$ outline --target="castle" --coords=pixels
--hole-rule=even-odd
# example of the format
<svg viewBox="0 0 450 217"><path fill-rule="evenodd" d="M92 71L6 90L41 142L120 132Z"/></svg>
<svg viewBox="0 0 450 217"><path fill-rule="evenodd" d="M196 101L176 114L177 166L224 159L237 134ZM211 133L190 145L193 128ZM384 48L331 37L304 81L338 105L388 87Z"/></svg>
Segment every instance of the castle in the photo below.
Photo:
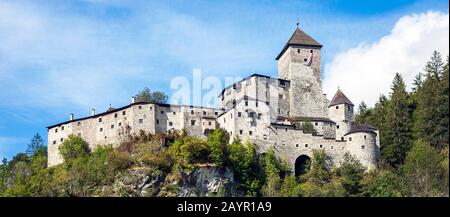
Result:
<svg viewBox="0 0 450 217"><path fill-rule="evenodd" d="M99 144L119 144L122 138L121 133L127 126L132 133L138 133L142 130L148 133L164 133L172 129L178 130L185 129L189 135L205 137L207 133L216 128L224 128L232 137L238 137L242 140L249 140L258 147L259 152L263 153L273 148L276 154L291 165L296 174L301 174L306 161L312 157L312 149L324 149L334 164L339 165L347 151L354 156L369 169L376 168L380 147L378 130L368 125L353 125L354 117L354 105L339 88L330 102L322 91L321 44L305 33L298 27L276 58L278 62L278 79L256 73L223 89L218 98L218 108L211 108L183 105L175 105L141 102L136 102L133 98L130 104L120 108L111 108L97 115L93 109L91 116L75 119L72 113L68 121L53 125L48 127L48 166L60 164L63 160L57 149L70 134L77 135L87 141L92 149ZM306 126L313 128L305 132Z"/></svg>

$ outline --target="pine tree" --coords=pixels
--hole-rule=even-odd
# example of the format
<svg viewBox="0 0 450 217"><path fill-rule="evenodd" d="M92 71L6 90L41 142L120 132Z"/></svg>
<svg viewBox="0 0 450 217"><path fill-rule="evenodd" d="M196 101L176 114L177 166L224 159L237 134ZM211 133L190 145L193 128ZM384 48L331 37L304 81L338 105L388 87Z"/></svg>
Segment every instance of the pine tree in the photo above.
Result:
<svg viewBox="0 0 450 217"><path fill-rule="evenodd" d="M358 112L355 117L355 123L357 124L361 124L368 123L368 118L370 117L372 110L370 107L369 109L363 100L358 107Z"/></svg>
<svg viewBox="0 0 450 217"><path fill-rule="evenodd" d="M30 157L36 154L45 154L46 152L42 137L38 134L40 133L36 133L31 140L31 141L27 148L26 153Z"/></svg>
<svg viewBox="0 0 450 217"><path fill-rule="evenodd" d="M432 57L425 67L426 73L426 77L418 94L417 101L416 122L415 120L414 128L418 138L421 138L430 142L432 146L441 149L448 143L448 126L449 112L448 108L449 104L448 91L448 66L444 66L441 56L438 52L434 52Z"/></svg>
<svg viewBox="0 0 450 217"><path fill-rule="evenodd" d="M408 94L405 89L405 84L400 74L396 72L392 87L392 91L386 114L386 120L385 135L385 140L381 148L381 157L390 164L396 167L403 163L407 153L411 146L412 140L411 133L412 125L411 116L408 110Z"/></svg>

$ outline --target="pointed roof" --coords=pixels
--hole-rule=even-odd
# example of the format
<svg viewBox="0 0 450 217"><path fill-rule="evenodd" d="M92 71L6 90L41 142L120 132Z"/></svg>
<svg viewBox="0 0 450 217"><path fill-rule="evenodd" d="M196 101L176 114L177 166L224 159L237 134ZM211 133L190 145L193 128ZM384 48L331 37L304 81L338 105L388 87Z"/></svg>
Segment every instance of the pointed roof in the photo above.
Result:
<svg viewBox="0 0 450 217"><path fill-rule="evenodd" d="M336 105L342 104L346 104L354 106L354 105L344 94L339 88L336 93L330 103L328 107L330 107Z"/></svg>
<svg viewBox="0 0 450 217"><path fill-rule="evenodd" d="M290 45L301 45L305 46L322 47L322 45L310 36L304 32L297 26L297 28L288 41L280 53L276 58L277 61L280 58Z"/></svg>

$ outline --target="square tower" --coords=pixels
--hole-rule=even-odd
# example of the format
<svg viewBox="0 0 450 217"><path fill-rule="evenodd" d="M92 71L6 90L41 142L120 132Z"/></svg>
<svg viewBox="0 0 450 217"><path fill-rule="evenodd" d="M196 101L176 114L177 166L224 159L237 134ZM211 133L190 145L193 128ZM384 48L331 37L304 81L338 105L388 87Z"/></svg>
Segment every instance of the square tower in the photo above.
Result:
<svg viewBox="0 0 450 217"><path fill-rule="evenodd" d="M284 47L276 59L278 62L278 78L290 80L291 84L290 95L290 116L305 117L327 117L327 107L328 102L322 91L321 79L322 75L322 70L320 56L322 45L304 32L297 26L297 28Z"/></svg>

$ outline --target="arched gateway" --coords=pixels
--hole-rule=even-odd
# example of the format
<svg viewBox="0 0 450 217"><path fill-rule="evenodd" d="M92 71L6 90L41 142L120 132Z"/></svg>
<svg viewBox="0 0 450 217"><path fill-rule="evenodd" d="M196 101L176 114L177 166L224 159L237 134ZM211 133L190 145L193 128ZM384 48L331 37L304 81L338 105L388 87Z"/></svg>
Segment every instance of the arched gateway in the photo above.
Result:
<svg viewBox="0 0 450 217"><path fill-rule="evenodd" d="M310 165L310 157L306 155L301 155L296 159L295 164L295 175L296 177L302 175L306 172Z"/></svg>

